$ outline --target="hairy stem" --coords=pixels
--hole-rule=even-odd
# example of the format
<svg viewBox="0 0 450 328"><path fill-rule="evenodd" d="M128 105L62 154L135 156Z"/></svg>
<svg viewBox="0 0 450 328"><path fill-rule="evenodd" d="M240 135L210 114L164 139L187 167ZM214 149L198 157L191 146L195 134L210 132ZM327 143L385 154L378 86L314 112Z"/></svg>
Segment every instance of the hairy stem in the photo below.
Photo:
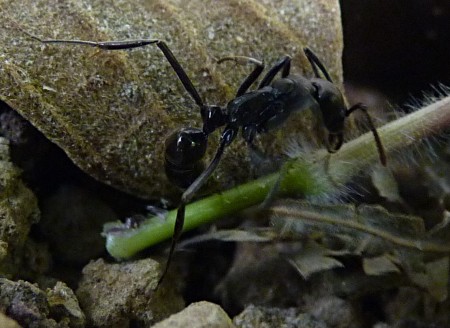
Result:
<svg viewBox="0 0 450 328"><path fill-rule="evenodd" d="M276 183L280 181L279 194L286 195L299 195L310 197L335 191L339 185L348 181L357 173L363 169L378 162L378 152L371 133L367 133L343 145L340 151L330 157L324 149L308 155L304 154L287 162L278 172L205 198L188 205L186 211L184 232L227 215L234 213L263 202ZM377 129L388 157L396 152L413 145L422 139L433 134L438 134L444 129L450 126L450 96ZM109 223L105 228L107 251L115 258L129 258L141 250L167 239L172 236L176 213L176 209L169 212L165 219L151 218L137 229L124 229L122 224Z"/></svg>

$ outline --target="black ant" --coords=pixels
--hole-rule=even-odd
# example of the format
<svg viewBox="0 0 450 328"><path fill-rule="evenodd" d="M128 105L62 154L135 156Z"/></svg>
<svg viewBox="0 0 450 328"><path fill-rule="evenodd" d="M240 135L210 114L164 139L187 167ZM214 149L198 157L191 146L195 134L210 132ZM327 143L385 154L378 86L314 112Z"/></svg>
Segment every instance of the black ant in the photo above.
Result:
<svg viewBox="0 0 450 328"><path fill-rule="evenodd" d="M219 62L230 60L240 63L247 62L254 64L255 68L242 82L234 98L225 106L209 105L205 104L184 70L165 42L157 39L99 42L76 40L43 40L27 33L31 37L43 43L65 43L86 45L109 50L123 50L154 44L161 50L186 90L193 99L199 108L203 124L202 129L194 128L183 128L175 132L165 142L165 169L168 177L172 182L185 189L182 195L176 218L171 246L165 268L159 280L158 285L163 281L171 262L176 244L183 230L186 206L215 170L219 163L226 147L232 143L241 128L243 138L251 149L258 150L253 143L256 134L266 132L280 126L292 114L309 108L321 112L323 124L328 131L327 149L331 153L336 152L343 145L343 130L346 117L359 109L366 115L377 146L381 163L386 166L386 156L379 136L365 106L359 103L350 108L346 107L342 93L332 81L325 67L314 53L309 48L304 48L304 52L314 71L315 78L308 79L300 75L290 73L291 61L290 56L284 56L270 68L254 91L247 91L265 69L263 62L253 58L241 56L233 56L222 58ZM219 145L215 155L207 168L203 170L201 161L205 154L209 135L223 126ZM281 72L281 79L275 79L276 75ZM319 69L325 78L320 78Z"/></svg>

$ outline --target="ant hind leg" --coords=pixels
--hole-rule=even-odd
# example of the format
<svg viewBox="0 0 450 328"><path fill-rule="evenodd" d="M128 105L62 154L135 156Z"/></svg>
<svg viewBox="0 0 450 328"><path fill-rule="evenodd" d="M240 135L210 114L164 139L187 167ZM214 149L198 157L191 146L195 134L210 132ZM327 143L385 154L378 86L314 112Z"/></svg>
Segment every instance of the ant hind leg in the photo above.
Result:
<svg viewBox="0 0 450 328"><path fill-rule="evenodd" d="M183 85L185 89L190 95L198 106L203 110L204 105L202 100L192 82L183 68L170 49L164 41L157 39L140 39L117 41L104 41L100 42L83 40L48 39L42 39L24 30L23 28L19 27L21 31L33 39L45 44L55 43L56 44L70 44L90 46L106 50L124 50L142 47L152 44L156 44L158 48L162 51L166 59L169 63Z"/></svg>
<svg viewBox="0 0 450 328"><path fill-rule="evenodd" d="M186 189L181 198L180 204L178 208L174 227L174 231L167 261L157 285L157 289L163 281L167 273L170 266L177 243L183 231L185 216L186 205L190 202L197 192L205 183L218 166L225 149L234 139L238 130L227 126L222 133L220 144L213 159L208 166L187 189Z"/></svg>
<svg viewBox="0 0 450 328"><path fill-rule="evenodd" d="M287 77L290 73L291 61L291 57L286 55L287 56L282 57L278 62L274 64L266 74L260 83L258 87L260 89L270 84L278 73L282 70L282 78Z"/></svg>

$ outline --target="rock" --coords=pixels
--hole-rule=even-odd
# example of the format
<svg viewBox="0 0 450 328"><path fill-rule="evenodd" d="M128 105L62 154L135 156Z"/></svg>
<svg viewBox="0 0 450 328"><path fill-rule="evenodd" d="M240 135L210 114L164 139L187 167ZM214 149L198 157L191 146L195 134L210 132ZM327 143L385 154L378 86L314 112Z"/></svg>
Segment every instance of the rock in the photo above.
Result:
<svg viewBox="0 0 450 328"><path fill-rule="evenodd" d="M155 290L160 273L160 267L157 261L147 259L113 264L107 263L102 258L88 264L83 270L83 276L76 293L87 318L88 325L98 327L128 327L133 323L134 327L146 327L184 308L184 303L181 297L175 293L175 286L166 284L161 285L155 293Z"/></svg>
<svg viewBox="0 0 450 328"><path fill-rule="evenodd" d="M81 310L77 299L73 291L62 282L57 282L53 289L47 289L47 297L50 308L50 312L52 317L59 318L65 318L64 320L68 323L71 328L81 328L85 326L85 315Z"/></svg>
<svg viewBox="0 0 450 328"><path fill-rule="evenodd" d="M301 313L299 309L292 308L286 309L262 307L251 305L249 305L245 310L233 319L235 326L241 328L251 328L255 327L266 328L278 327L289 328L294 328L298 327L307 328L327 328L328 326L324 322L319 319L315 319L312 315L305 313Z"/></svg>
<svg viewBox="0 0 450 328"><path fill-rule="evenodd" d="M0 327L5 328L21 328L19 324L14 320L10 318L1 312L0 313Z"/></svg>
<svg viewBox="0 0 450 328"><path fill-rule="evenodd" d="M57 328L72 327L76 328L80 327L84 327L84 317L73 292L66 286L62 283L57 284L54 289L49 290L47 294L36 286L25 281L20 281L14 282L0 277L0 312L6 313L11 318L15 320L23 327L34 327ZM56 294L63 295L64 302L57 302L60 304L65 303L66 307L71 309L71 311L56 311L57 304L55 302L55 298ZM70 304L70 307L66 305Z"/></svg>
<svg viewBox="0 0 450 328"><path fill-rule="evenodd" d="M5 139L0 137L0 274L9 277L13 277L17 275L24 261L25 247L31 226L39 221L39 211L36 198L32 192L23 184L20 178L20 170L10 161L9 152L9 142Z"/></svg>
<svg viewBox="0 0 450 328"><path fill-rule="evenodd" d="M229 55L257 56L265 61L268 67L285 54L291 54L293 70L311 77L312 71L302 50L305 45L311 47L324 62L336 83L342 83L341 55L343 46L339 4L338 0L263 2L254 0L240 1L147 1L79 1L62 4L56 0L23 1L19 3L10 0L2 2L1 10L4 26L0 31L0 58L4 58L0 64L0 92L2 99L38 128L49 139L59 145L78 166L100 181L143 198L172 197L178 193L164 175L164 138L174 130L184 126L201 126L200 111L184 89L166 60L155 45L132 51L101 51L73 45L44 45L26 35L23 30L43 38L83 39L96 41L153 38L165 40L184 68L206 103L225 106L252 68L247 65L217 64L217 59ZM252 178L245 143L235 143L227 153L211 180L211 189L216 189ZM318 139L309 112L293 116L282 129L260 138L265 150L272 156L284 152L285 141L301 132L311 139ZM216 134L211 139L207 157L211 158L219 139Z"/></svg>
<svg viewBox="0 0 450 328"><path fill-rule="evenodd" d="M166 319L152 326L152 328L182 328L186 327L193 328L233 328L235 327L232 321L220 306L210 302L202 301L203 302L193 303L182 311L173 315Z"/></svg>

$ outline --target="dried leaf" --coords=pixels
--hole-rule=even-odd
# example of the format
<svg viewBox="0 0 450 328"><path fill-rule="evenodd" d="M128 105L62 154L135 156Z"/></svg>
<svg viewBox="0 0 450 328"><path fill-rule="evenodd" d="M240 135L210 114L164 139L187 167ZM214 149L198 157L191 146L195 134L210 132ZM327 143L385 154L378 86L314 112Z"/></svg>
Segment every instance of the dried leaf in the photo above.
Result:
<svg viewBox="0 0 450 328"><path fill-rule="evenodd" d="M371 175L372 181L374 185L377 189L381 197L383 197L392 202L397 202L402 203L403 201L399 193L398 185L391 170L387 169L384 167L379 166L374 168Z"/></svg>
<svg viewBox="0 0 450 328"><path fill-rule="evenodd" d="M343 267L343 264L334 258L329 256L333 253L324 247L315 242L311 240L306 243L300 252L294 257L290 257L289 261L305 279L309 278L312 274L323 271L332 269L334 268Z"/></svg>
<svg viewBox="0 0 450 328"><path fill-rule="evenodd" d="M362 256L363 268L367 275L381 275L404 272L414 284L426 289L434 299L441 302L448 297L449 260L448 256L441 257L443 253L450 254L450 220L446 220L426 233L422 219L411 216L393 214L378 206L362 206L358 208L347 205L313 205L303 201L282 201L272 208L274 216L272 220L279 231L299 234L300 238L315 236L321 236L320 241L327 240L330 236L343 242L342 248L353 254ZM319 250L317 256L334 254L329 251ZM438 260L424 261L428 256L440 256Z"/></svg>
<svg viewBox="0 0 450 328"><path fill-rule="evenodd" d="M364 272L368 275L381 275L389 273L399 273L400 271L396 264L393 261L391 256L386 254L377 257L367 258L363 258L363 268Z"/></svg>
<svg viewBox="0 0 450 328"><path fill-rule="evenodd" d="M426 238L428 240L440 241L443 243L450 241L450 212L446 211L445 210L443 221L433 227L430 231L428 231Z"/></svg>
<svg viewBox="0 0 450 328"><path fill-rule="evenodd" d="M427 282L427 287L428 291L437 301L441 302L447 299L448 293L449 266L449 257L444 257L440 259L426 264Z"/></svg>
<svg viewBox="0 0 450 328"><path fill-rule="evenodd" d="M437 238L437 231L429 237L425 231L423 220L419 217L390 213L380 206L361 206L357 208L351 205L316 205L303 201L290 201L282 201L271 209L273 216L272 221L275 227L282 233L294 233L304 236L315 234L329 235L347 242L346 246L349 250L370 252L371 255L379 255L396 247L401 247L423 252L450 253L450 239ZM446 235L447 231L446 225L439 233Z"/></svg>
<svg viewBox="0 0 450 328"><path fill-rule="evenodd" d="M449 262L449 257L443 257L443 258L430 262L426 263L425 267L423 272L408 272L411 279L416 285L420 286L428 291L429 293L436 301L441 302L447 299L448 295Z"/></svg>
<svg viewBox="0 0 450 328"><path fill-rule="evenodd" d="M190 245L214 240L218 241L229 242L267 242L275 240L277 237L276 233L271 229L261 229L243 230L233 229L231 230L222 230L214 231L210 232L185 240L178 245L181 247L185 247Z"/></svg>

